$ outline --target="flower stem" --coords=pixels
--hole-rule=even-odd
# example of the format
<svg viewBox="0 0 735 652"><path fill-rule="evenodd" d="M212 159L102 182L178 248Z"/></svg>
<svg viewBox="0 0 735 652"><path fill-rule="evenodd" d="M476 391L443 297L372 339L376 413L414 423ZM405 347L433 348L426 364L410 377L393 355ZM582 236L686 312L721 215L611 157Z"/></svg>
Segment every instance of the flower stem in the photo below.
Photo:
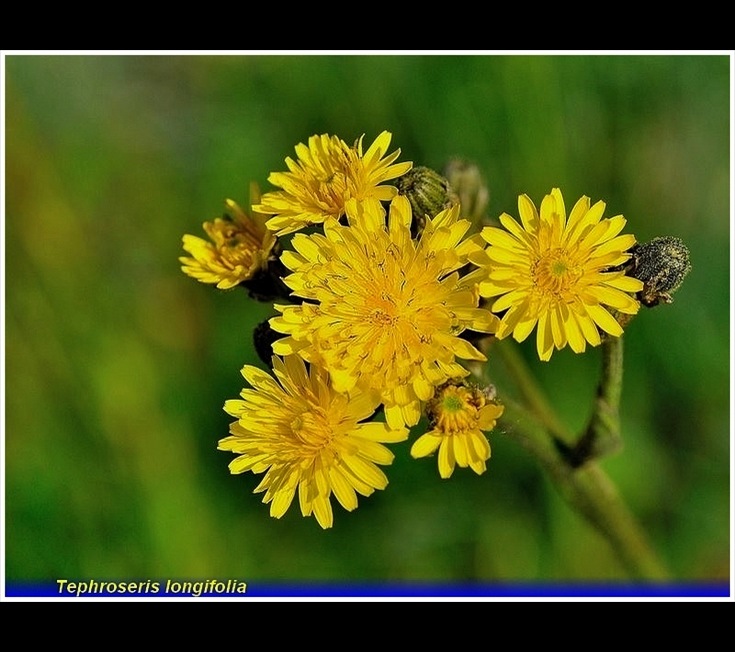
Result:
<svg viewBox="0 0 735 652"><path fill-rule="evenodd" d="M513 381L524 403L544 426L556 438L565 445L570 446L574 443L573 433L563 425L548 400L545 394L532 374L514 342L506 340L493 343L493 355L498 354L501 358ZM487 353L487 348L483 347L483 351Z"/></svg>
<svg viewBox="0 0 735 652"><path fill-rule="evenodd" d="M622 439L620 429L619 408L622 389L623 365L623 337L611 337L602 342L602 369L593 411L588 427L570 452L573 465L579 466L589 460L618 451L622 445Z"/></svg>
<svg viewBox="0 0 735 652"><path fill-rule="evenodd" d="M588 428L576 444L573 434L562 423L513 342L492 342L492 354L500 357L524 405L502 393L500 400L505 406L505 412L498 422L498 430L528 450L540 463L565 501L589 522L608 540L631 575L636 578L661 580L668 578L668 571L649 544L643 530L628 509L611 480L593 459L595 455L610 451L620 442L619 409L622 385L623 351L621 338L609 338L602 346L602 370L595 404ZM487 352L490 340L479 344ZM486 366L481 373L487 374Z"/></svg>
<svg viewBox="0 0 735 652"><path fill-rule="evenodd" d="M584 466L575 468L560 450L557 441L542 423L512 400L504 400L505 411L498 423L498 429L527 450L540 462L561 495L572 508L583 516L606 537L631 575L641 579L662 580L668 578L668 572L648 543L644 534L621 498L614 484L599 466L593 461L587 462Z"/></svg>

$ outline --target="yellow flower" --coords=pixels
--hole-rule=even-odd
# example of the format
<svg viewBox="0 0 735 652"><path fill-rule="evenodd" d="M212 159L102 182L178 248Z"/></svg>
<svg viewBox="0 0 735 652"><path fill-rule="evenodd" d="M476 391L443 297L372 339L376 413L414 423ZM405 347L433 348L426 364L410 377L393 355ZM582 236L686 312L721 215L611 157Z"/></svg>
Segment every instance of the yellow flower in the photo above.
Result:
<svg viewBox="0 0 735 652"><path fill-rule="evenodd" d="M412 162L393 164L400 154L400 149L386 155L391 139L391 134L384 130L363 155L362 143L364 135L358 139L354 146L350 146L338 137L326 134L310 136L308 146L300 143L295 149L298 161L286 157L289 172L273 172L268 178L269 182L282 190L265 193L253 210L274 216L267 222L267 227L281 235L291 233L311 224L320 224L330 217L338 219L344 215L346 201L353 198L359 201L371 198L389 202L397 193L396 187L381 184L402 175L411 168Z"/></svg>
<svg viewBox="0 0 735 652"><path fill-rule="evenodd" d="M495 336L501 339L511 334L521 343L537 328L537 352L541 360L549 361L554 349L562 349L568 344L575 353L584 352L587 343L597 347L601 341L601 331L618 338L624 331L609 309L630 315L637 313L640 303L629 294L642 290L643 283L615 269L630 258L628 251L635 243L634 235L618 235L627 223L623 215L602 219L606 203L599 201L591 206L589 197L583 196L578 200L567 219L561 191L556 187L543 199L539 212L528 195L519 195L518 206L522 225L504 212L500 217L502 228L484 227L482 235L489 245L484 252L472 255L471 259L486 270L488 278L479 284L482 297L496 297L490 308L494 313L504 313Z"/></svg>
<svg viewBox="0 0 735 652"><path fill-rule="evenodd" d="M391 429L383 422L363 422L373 414L377 406L367 395L356 392L348 396L332 391L326 371L312 366L308 372L303 361L295 355L283 359L273 356L275 378L254 366L245 366L241 372L251 387L241 391L241 398L227 401L223 409L238 420L230 426L230 436L220 440L218 448L238 454L228 467L233 474L249 471L265 475L254 492L265 492L263 502L270 505L270 516L280 518L287 511L297 491L301 511L304 516L314 515L322 529L333 525L333 513L330 498L332 493L347 511L357 508L357 493L366 496L387 486L388 480L377 464L386 465L392 463L393 455L383 444L404 441L408 434L406 429Z"/></svg>
<svg viewBox="0 0 735 652"><path fill-rule="evenodd" d="M359 203L352 199L346 206L348 225L341 225L333 217L324 222L324 234L297 234L291 243L296 251L285 251L280 259L292 272L283 281L298 296L308 300L300 305L275 305L282 314L269 320L273 329L289 336L273 343L273 351L281 356L296 353L328 370L335 388L342 393L356 388L377 393L385 407L386 419L393 428L417 423L421 414L421 402L432 398L435 387L450 379L464 376L468 373L455 359L485 360L485 356L460 335L467 329L488 333L493 331L498 319L487 310L479 308L477 285L482 270L459 275L471 251L483 251L480 235L462 240L471 223L458 219L459 207L455 206L428 220L419 239L411 240L411 208L406 196L397 196L391 203L387 228L385 208L375 199Z"/></svg>
<svg viewBox="0 0 735 652"><path fill-rule="evenodd" d="M464 468L468 466L479 475L486 471L486 460L490 458L491 452L489 443L483 432L492 430L504 410L503 406L490 401L484 392L478 388L456 383L448 383L437 390L435 397L429 402L426 409L430 424L431 430L418 438L411 448L411 455L415 458L425 457L439 449L438 466L441 478L449 478L452 474L456 464Z"/></svg>
<svg viewBox="0 0 735 652"><path fill-rule="evenodd" d="M266 269L269 258L276 243L276 236L265 227L265 216L255 213L250 217L233 201L228 198L226 205L228 212L225 216L203 224L204 231L209 235L210 241L188 234L183 236L183 248L192 257L179 257L183 272L203 283L215 284L219 289L228 289L253 278L257 272ZM257 189L253 187L252 192L257 193Z"/></svg>

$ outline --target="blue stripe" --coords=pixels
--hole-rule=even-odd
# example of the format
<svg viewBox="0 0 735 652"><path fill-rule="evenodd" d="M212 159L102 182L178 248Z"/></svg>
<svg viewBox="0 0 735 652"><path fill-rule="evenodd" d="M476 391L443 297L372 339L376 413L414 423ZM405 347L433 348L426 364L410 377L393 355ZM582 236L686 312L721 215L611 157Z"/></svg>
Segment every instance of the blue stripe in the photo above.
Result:
<svg viewBox="0 0 735 652"><path fill-rule="evenodd" d="M227 580L180 580L139 580L134 590L128 590L129 580L125 581L126 586L121 588L122 581L116 583L113 591L101 586L103 580L93 580L99 584L90 590L91 580L84 585L84 580L69 580L77 583L69 590L69 584L63 589L56 583L6 583L5 596L11 598L55 598L74 599L78 597L91 598L190 598L194 597L285 598L393 597L398 598L475 598L486 597L509 598L581 598L585 597L610 598L733 598L730 584L726 582L654 583L637 584L612 582L558 583L455 584L414 582L406 583L364 583L350 584L328 583L298 583L250 582L238 579L227 584ZM228 586L234 589L227 593Z"/></svg>

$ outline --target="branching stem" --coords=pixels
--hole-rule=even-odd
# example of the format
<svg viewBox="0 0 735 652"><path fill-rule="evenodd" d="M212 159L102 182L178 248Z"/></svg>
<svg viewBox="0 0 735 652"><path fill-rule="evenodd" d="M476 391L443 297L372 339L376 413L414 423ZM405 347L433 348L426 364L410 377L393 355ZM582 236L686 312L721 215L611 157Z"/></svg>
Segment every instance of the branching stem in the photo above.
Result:
<svg viewBox="0 0 735 652"><path fill-rule="evenodd" d="M575 466L579 466L591 459L610 454L619 450L623 444L620 429L619 409L622 390L623 364L623 337L609 337L602 344L602 369L593 411L587 428L570 453L570 461Z"/></svg>
<svg viewBox="0 0 735 652"><path fill-rule="evenodd" d="M535 457L544 469L565 501L595 527L609 542L633 578L653 580L665 580L668 576L666 569L649 544L642 530L620 496L614 484L596 462L590 461L581 467L573 467L559 449L553 437L546 427L524 409L514 402L508 400L505 404L505 411L498 423L499 430L518 443Z"/></svg>
<svg viewBox="0 0 735 652"><path fill-rule="evenodd" d="M602 344L602 371L592 415L588 427L576 443L573 435L561 422L513 342L493 342L493 355L500 356L519 393L522 404L501 393L500 399L506 409L498 424L499 431L518 443L536 458L566 502L589 522L608 540L633 578L663 580L669 576L666 568L647 541L647 537L619 494L614 484L593 458L610 452L620 445L619 409L622 385L623 349L621 338L610 338Z"/></svg>

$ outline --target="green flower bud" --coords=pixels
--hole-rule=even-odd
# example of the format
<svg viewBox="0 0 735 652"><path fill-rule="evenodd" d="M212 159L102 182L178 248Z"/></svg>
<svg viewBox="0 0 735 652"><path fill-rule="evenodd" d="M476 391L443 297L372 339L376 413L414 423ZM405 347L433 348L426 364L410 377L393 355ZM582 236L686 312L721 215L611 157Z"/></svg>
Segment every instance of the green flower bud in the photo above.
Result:
<svg viewBox="0 0 735 652"><path fill-rule="evenodd" d="M459 199L452 189L448 180L430 168L423 166L418 166L411 169L404 175L398 178L395 183L399 193L407 197L412 208L414 219L414 236L422 231L427 218L433 218L441 211L458 203Z"/></svg>

